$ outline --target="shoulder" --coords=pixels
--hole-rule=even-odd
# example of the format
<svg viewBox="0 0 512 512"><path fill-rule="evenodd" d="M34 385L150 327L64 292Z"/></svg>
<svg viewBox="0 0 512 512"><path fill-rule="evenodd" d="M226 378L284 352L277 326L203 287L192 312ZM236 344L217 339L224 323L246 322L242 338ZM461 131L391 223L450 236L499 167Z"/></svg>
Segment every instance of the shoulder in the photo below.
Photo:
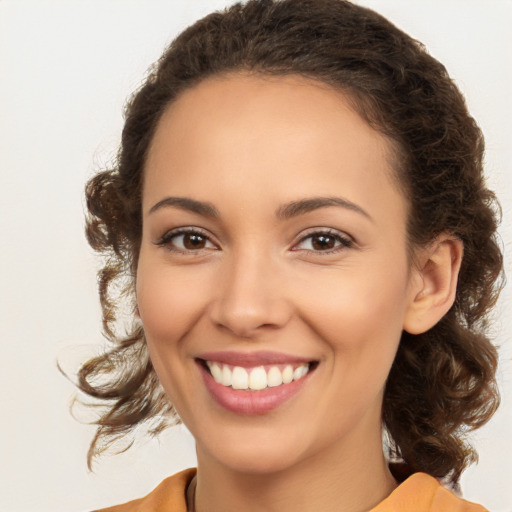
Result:
<svg viewBox="0 0 512 512"><path fill-rule="evenodd" d="M191 468L180 472L164 480L152 491L145 497L122 504L94 511L95 512L187 512L186 491L188 485L196 473L196 469Z"/></svg>
<svg viewBox="0 0 512 512"><path fill-rule="evenodd" d="M371 512L408 512L412 511L417 512L488 512L485 508L481 506L463 499L457 496L452 492L443 486L433 477L424 473L415 473L408 478L395 489L387 498L374 508Z"/></svg>

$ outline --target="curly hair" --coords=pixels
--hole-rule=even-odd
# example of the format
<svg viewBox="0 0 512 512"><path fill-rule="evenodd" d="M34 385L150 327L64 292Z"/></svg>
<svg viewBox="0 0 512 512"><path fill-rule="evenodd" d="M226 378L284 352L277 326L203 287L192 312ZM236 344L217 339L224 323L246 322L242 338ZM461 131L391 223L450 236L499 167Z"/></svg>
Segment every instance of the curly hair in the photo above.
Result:
<svg viewBox="0 0 512 512"><path fill-rule="evenodd" d="M465 467L476 459L476 453L466 440L466 433L486 423L498 407L499 397L496 382L497 352L488 335L488 317L502 286L502 255L496 235L501 210L493 193L486 188L483 173L484 140L479 128L467 110L464 99L443 65L429 55L423 46L375 12L343 0L251 0L208 15L185 30L170 44L126 106L124 128L116 166L95 175L86 186L88 214L86 232L90 245L105 257L99 280L104 332L110 344L108 351L84 364L79 372L79 389L105 405L88 454L88 461L141 424L150 421L149 432L156 433L179 420L156 378L145 343L143 329L135 315L134 283L142 229L141 210L141 184L148 147L165 108L183 92L209 76L241 71L269 75L302 75L344 92L360 115L375 129L389 137L398 149L395 167L397 179L409 204L408 241L410 249L425 245L442 233L451 233L465 244L455 303L439 323L423 334L414 335L404 332L386 384L383 405L383 423L390 440L390 457L404 461L413 469L456 483ZM123 299L133 306L133 323L125 335L117 333L116 327Z"/></svg>

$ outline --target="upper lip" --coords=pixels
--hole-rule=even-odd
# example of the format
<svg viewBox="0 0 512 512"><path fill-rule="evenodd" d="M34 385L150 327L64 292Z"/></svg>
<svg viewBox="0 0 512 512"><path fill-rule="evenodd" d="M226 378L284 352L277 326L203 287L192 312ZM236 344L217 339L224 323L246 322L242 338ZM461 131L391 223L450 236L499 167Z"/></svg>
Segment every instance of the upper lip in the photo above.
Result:
<svg viewBox="0 0 512 512"><path fill-rule="evenodd" d="M284 353L268 351L258 351L246 353L244 352L222 351L210 352L199 354L196 358L208 361L217 362L234 366L247 367L251 367L268 365L289 364L305 364L310 363L313 359L300 357Z"/></svg>

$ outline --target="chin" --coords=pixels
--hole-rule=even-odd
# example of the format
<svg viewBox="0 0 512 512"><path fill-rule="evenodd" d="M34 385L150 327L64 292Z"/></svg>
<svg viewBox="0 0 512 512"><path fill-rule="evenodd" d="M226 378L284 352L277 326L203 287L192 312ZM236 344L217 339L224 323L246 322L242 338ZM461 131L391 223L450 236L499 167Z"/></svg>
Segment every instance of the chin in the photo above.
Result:
<svg viewBox="0 0 512 512"><path fill-rule="evenodd" d="M221 457L217 460L222 465L239 474L263 475L267 475L287 470L296 465L298 461L297 453L286 454L281 451L256 449L257 450L241 450L236 447L231 453L223 453Z"/></svg>
<svg viewBox="0 0 512 512"><path fill-rule="evenodd" d="M305 457L305 450L300 448L303 443L296 436L284 435L276 435L276 431L269 431L264 428L252 428L236 433L231 429L226 429L220 437L206 439L201 443L201 436L196 436L196 446L199 466L204 461L215 461L219 465L241 474L269 474L279 472L294 466Z"/></svg>

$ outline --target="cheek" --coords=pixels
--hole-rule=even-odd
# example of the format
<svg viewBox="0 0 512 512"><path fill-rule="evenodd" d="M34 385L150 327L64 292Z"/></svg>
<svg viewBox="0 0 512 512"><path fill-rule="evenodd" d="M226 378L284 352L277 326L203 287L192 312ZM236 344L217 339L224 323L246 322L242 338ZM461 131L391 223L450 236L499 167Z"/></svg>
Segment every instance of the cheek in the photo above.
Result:
<svg viewBox="0 0 512 512"><path fill-rule="evenodd" d="M189 388L189 380L186 376L194 362L187 357L186 345L182 340L200 316L205 295L198 289L197 278L193 281L187 276L187 272L178 272L170 266L162 265L162 262L146 256L142 250L137 271L136 294L140 317L143 325L147 344L153 366L163 387L180 416L188 409L185 404L193 394Z"/></svg>
<svg viewBox="0 0 512 512"><path fill-rule="evenodd" d="M402 332L404 316L407 305L407 277L403 271L385 272L376 270L360 271L341 271L338 276L332 276L328 279L316 279L306 285L308 293L304 293L301 307L302 315L314 329L328 344L331 350L341 357L342 361L347 361L347 366L391 366Z"/></svg>
<svg viewBox="0 0 512 512"><path fill-rule="evenodd" d="M137 302L140 315L147 337L158 342L175 342L186 329L190 325L199 318L204 307L206 292L197 284L202 282L201 277L197 275L197 269L193 276L191 272L181 272L146 258L141 254L137 276Z"/></svg>
<svg viewBox="0 0 512 512"><path fill-rule="evenodd" d="M324 292L322 300L317 299L322 294L310 287L308 297L316 297L303 302L303 317L326 348L325 387L334 386L336 403L343 404L336 413L341 421L351 421L365 414L370 410L379 418L383 391L401 338L405 295L405 282L400 283L399 277L376 287L375 276L365 276L359 275L354 281L346 278L342 287L331 287L328 293ZM327 393L320 403L322 410L331 410L333 405L333 395ZM335 425L333 435L337 435Z"/></svg>

